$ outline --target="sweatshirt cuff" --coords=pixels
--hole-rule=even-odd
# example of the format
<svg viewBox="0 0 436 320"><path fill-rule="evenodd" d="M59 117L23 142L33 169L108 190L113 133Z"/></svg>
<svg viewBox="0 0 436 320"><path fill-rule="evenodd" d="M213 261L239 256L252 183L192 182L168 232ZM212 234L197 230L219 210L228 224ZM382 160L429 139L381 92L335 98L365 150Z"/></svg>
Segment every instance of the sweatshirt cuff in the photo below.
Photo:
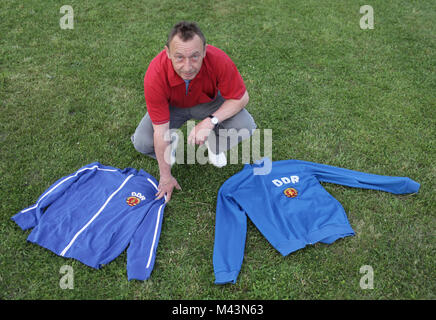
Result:
<svg viewBox="0 0 436 320"><path fill-rule="evenodd" d="M229 272L216 272L215 275L215 284L218 284L235 283L239 273L239 271L233 271Z"/></svg>
<svg viewBox="0 0 436 320"><path fill-rule="evenodd" d="M407 188L408 193L417 193L420 188L420 184L417 182L411 179L410 179L407 186L408 190Z"/></svg>

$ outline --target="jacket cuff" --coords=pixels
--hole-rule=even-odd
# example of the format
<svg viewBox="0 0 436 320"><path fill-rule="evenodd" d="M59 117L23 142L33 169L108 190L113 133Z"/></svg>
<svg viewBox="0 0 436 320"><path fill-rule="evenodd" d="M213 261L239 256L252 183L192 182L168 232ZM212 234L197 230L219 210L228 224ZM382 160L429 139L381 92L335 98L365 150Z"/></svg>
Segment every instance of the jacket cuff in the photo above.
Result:
<svg viewBox="0 0 436 320"><path fill-rule="evenodd" d="M128 262L127 269L127 273L128 279L129 281L134 279L142 281L146 280L150 277L151 271L150 269L147 269L144 263L133 263L129 261Z"/></svg>
<svg viewBox="0 0 436 320"><path fill-rule="evenodd" d="M230 272L216 272L215 275L215 284L235 283L239 273L239 271L232 271Z"/></svg>
<svg viewBox="0 0 436 320"><path fill-rule="evenodd" d="M19 212L10 219L15 222L22 230L25 230L34 227L36 224L35 217L33 216L35 215L30 212L22 213L24 212Z"/></svg>

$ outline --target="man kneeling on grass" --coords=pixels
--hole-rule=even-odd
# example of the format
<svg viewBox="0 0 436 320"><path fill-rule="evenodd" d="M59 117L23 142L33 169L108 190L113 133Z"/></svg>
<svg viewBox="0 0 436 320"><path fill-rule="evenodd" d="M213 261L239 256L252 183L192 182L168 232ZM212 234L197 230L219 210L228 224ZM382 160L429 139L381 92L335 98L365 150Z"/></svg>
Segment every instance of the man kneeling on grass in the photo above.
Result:
<svg viewBox="0 0 436 320"><path fill-rule="evenodd" d="M246 108L249 98L244 82L233 61L221 50L213 46L206 44L206 39L196 23L191 23L182 21L173 27L168 36L168 40L164 49L151 61L144 78L144 93L146 102L147 112L139 124L131 139L136 150L158 160L160 175L157 199L166 196L166 202L170 200L174 188L181 189L177 181L171 174L171 166L175 161L174 147L178 141L178 135L172 136L177 140L170 143L168 135L170 129L178 129L189 119L201 120L188 135L188 143L201 145L205 143L207 147L209 162L218 167L226 166L227 162L225 152L249 136L257 126ZM234 129L238 132L242 129L247 129L248 136L239 136L236 140L227 135L220 135L220 129Z"/></svg>

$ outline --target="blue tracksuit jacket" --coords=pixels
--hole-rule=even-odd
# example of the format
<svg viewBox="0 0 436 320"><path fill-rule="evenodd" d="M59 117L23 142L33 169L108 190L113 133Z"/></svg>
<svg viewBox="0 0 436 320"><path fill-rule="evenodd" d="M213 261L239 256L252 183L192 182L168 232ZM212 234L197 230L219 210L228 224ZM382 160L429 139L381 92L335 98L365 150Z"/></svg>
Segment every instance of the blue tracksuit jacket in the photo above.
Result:
<svg viewBox="0 0 436 320"><path fill-rule="evenodd" d="M97 269L113 260L124 251L127 246L127 271L128 279L144 280L150 277L155 261L155 256L160 234L165 204L164 199L155 200L158 184L155 178L143 170L138 171L132 168L120 169L103 165L95 162L81 168L74 173L58 180L43 193L34 205L17 213L12 218L23 230L33 228L27 240L46 248L61 256L76 259L89 266Z"/></svg>
<svg viewBox="0 0 436 320"><path fill-rule="evenodd" d="M252 165L246 164L242 170L227 180L219 190L216 211L215 239L213 257L213 262L216 284L235 283L242 265L246 235L247 216L273 246L284 256L315 242L331 243L340 238L355 234L340 203L323 188L320 182L337 183L345 186L379 190L396 194L415 193L419 190L420 184L406 177L393 177L364 173L322 164L296 160L285 160L272 162L266 158L262 167L262 162ZM268 161L272 166L269 174L256 174Z"/></svg>

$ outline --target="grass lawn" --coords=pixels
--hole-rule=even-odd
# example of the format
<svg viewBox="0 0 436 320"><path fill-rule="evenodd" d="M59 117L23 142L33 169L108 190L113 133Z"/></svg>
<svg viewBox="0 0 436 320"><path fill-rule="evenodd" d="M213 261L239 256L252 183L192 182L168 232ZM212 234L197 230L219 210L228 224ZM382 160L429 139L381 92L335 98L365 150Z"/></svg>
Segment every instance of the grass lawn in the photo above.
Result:
<svg viewBox="0 0 436 320"><path fill-rule="evenodd" d="M27 299L436 299L435 245L436 113L436 5L432 0L367 1L263 0L241 1L220 0L184 1L175 0L125 1L23 1L1 0L0 8L0 300ZM210 165L175 165L173 172L183 190L175 192L165 211L155 267L148 281L126 281L126 252L100 270L94 270L75 260L65 259L25 240L31 230L23 231L9 219L20 210L32 204L54 181L93 161L120 168L141 168L159 178L157 162L138 153L129 139L146 110L143 94L143 78L149 62L163 48L169 28L183 19L197 21L211 44L223 49L235 62L244 79L250 95L249 110L260 129L272 129L272 160L295 159L317 162L375 174L410 177L422 185L418 194L399 196L387 193L328 184L323 185L344 207L356 235L339 240L330 245L316 243L283 258L249 221L244 260L237 284L220 286L214 284L212 260L217 192L223 182L243 168L242 162L218 169ZM374 29L361 30L359 7L368 3L374 8ZM60 29L60 7L65 4L74 8L74 30ZM60 289L62 265L70 265L74 271L74 289ZM374 272L373 289L361 289L361 266L371 266Z"/></svg>

